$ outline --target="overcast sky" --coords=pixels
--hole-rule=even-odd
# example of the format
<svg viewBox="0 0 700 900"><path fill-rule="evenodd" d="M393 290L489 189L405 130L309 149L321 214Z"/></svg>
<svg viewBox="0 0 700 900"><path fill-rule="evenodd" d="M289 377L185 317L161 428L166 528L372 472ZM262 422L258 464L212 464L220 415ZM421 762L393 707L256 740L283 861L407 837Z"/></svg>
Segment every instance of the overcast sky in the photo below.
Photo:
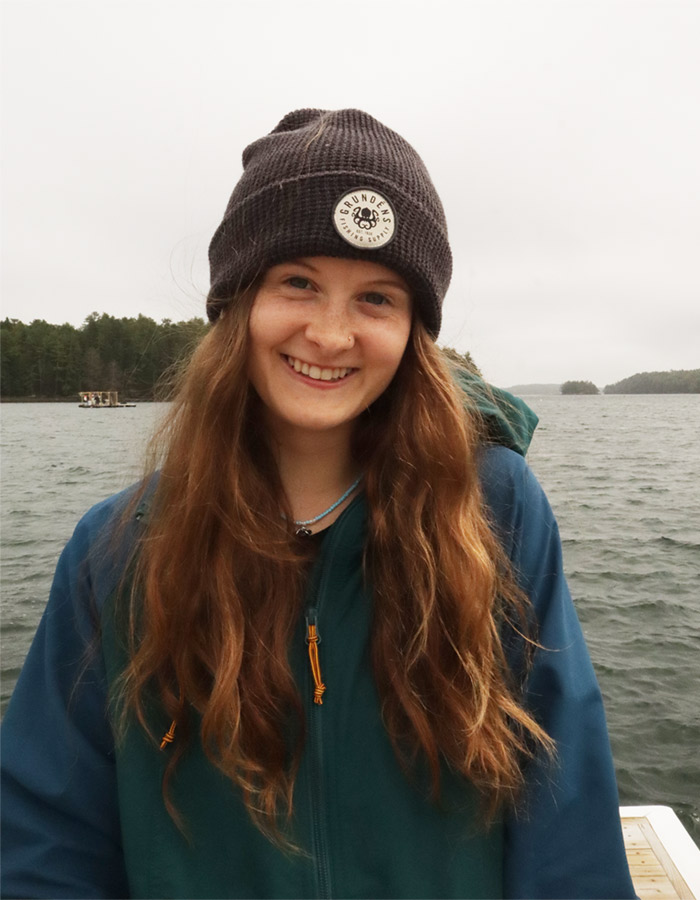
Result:
<svg viewBox="0 0 700 900"><path fill-rule="evenodd" d="M639 371L698 368L700 354L700 3L669 0L422 2L406 0L254 0L161 0L137 2L3 0L2 8L2 317L80 324L90 312L180 320L202 314L208 283L206 248L241 170L241 150L295 107L362 107L405 136L424 158L446 208L455 265L440 342L471 352L489 380L498 385L590 378L601 387Z"/></svg>

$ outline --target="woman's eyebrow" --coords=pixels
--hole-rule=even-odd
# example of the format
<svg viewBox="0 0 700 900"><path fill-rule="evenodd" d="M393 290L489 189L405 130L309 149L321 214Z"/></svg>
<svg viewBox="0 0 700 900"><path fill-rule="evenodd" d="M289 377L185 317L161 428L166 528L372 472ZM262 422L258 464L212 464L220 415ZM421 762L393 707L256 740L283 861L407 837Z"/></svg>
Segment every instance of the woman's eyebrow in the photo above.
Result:
<svg viewBox="0 0 700 900"><path fill-rule="evenodd" d="M317 273L318 269L315 267L308 261L303 258L298 258L289 260L285 263L281 263L280 265L299 265L309 269L310 270Z"/></svg>
<svg viewBox="0 0 700 900"><path fill-rule="evenodd" d="M368 285L377 286L389 286L397 288L410 295L410 291L408 286L401 282L391 279L373 279L367 282Z"/></svg>

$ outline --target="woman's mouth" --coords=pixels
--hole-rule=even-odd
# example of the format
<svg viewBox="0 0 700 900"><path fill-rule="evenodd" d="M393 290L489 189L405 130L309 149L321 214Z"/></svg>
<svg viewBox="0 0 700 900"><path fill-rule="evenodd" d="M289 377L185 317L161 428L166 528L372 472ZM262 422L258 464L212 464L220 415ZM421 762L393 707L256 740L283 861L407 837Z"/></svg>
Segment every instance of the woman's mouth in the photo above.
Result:
<svg viewBox="0 0 700 900"><path fill-rule="evenodd" d="M322 367L307 363L297 358L285 355L284 358L289 366L296 372L304 375L314 380L327 381L340 381L349 374L356 370L351 367Z"/></svg>

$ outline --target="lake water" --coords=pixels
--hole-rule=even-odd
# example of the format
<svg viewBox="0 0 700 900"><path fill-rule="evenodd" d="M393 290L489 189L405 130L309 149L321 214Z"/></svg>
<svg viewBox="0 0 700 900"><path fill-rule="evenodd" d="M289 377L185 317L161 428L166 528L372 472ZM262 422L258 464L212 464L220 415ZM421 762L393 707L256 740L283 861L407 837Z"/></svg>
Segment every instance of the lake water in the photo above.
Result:
<svg viewBox="0 0 700 900"><path fill-rule="evenodd" d="M527 397L541 421L527 458L546 489L562 530L567 574L606 701L622 803L671 805L700 845L700 457L700 395ZM164 408L157 403L115 410L83 410L72 404L2 404L2 420L2 706L4 710L43 608L58 555L82 513L92 504L136 480L145 441Z"/></svg>

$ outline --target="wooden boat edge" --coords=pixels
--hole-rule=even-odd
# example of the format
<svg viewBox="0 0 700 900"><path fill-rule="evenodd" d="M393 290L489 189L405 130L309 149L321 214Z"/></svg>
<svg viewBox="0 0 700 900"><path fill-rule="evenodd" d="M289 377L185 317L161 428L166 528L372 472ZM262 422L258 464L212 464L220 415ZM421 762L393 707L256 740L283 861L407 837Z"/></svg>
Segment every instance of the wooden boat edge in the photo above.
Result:
<svg viewBox="0 0 700 900"><path fill-rule="evenodd" d="M635 888L641 900L653 897L657 900L676 897L682 900L700 900L700 851L672 809L666 806L640 806L636 807L619 807L628 858ZM649 850L662 869L665 877L659 875L659 869L648 865ZM646 847L642 848L634 837L641 834Z"/></svg>

